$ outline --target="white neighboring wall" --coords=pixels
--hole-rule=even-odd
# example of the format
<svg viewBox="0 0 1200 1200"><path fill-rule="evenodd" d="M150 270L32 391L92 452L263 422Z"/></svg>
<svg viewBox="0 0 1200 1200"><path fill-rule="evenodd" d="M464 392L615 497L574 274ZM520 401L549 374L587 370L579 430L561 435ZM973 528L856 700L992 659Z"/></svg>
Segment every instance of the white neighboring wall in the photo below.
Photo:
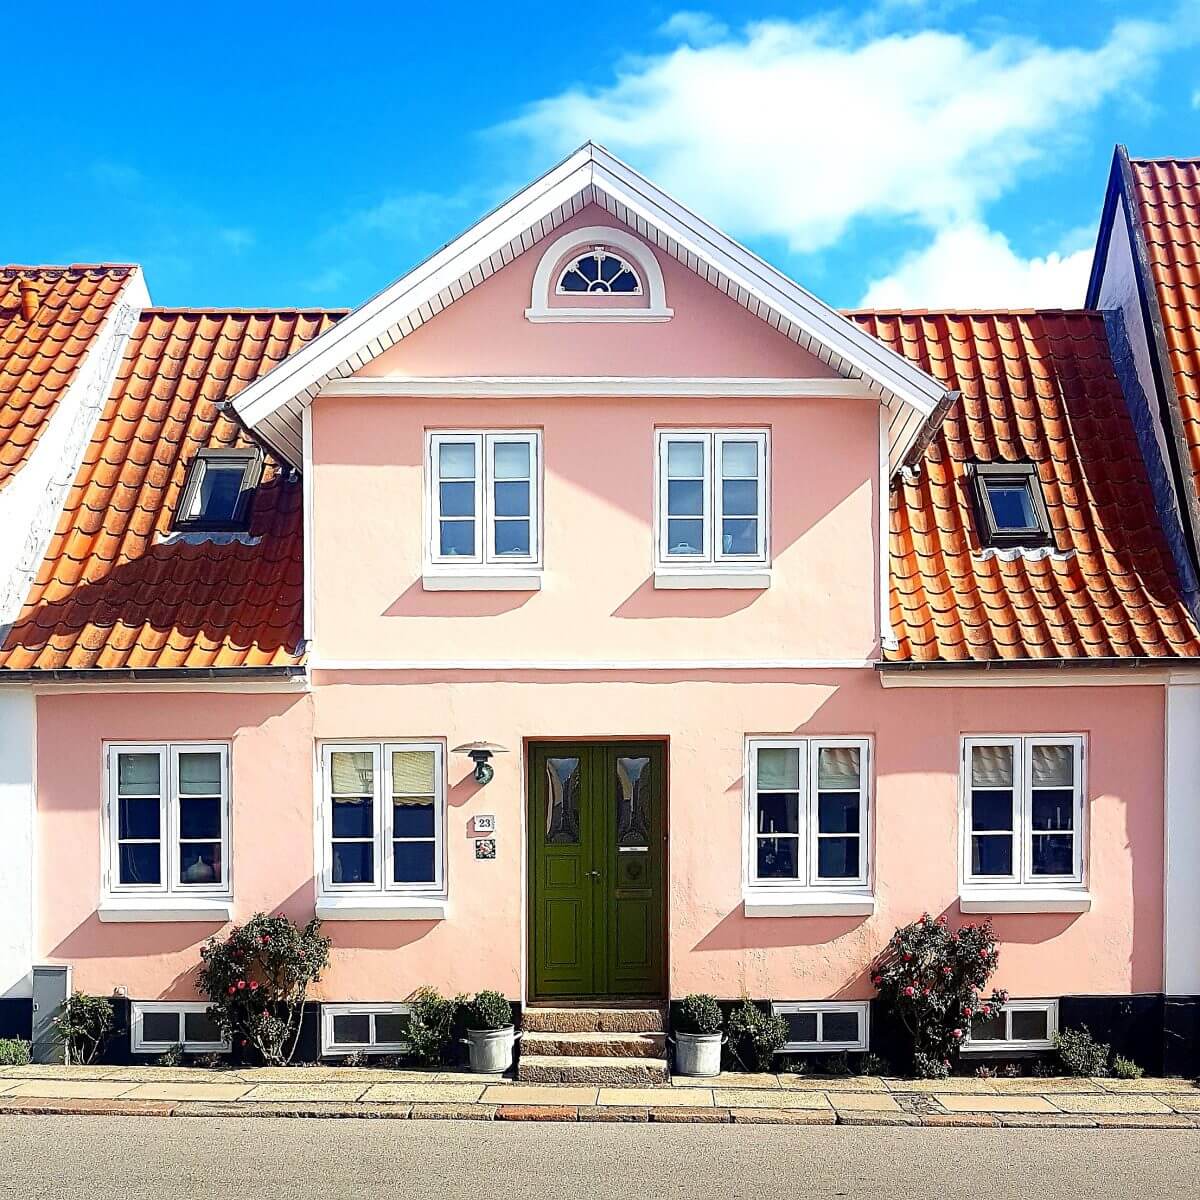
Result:
<svg viewBox="0 0 1200 1200"><path fill-rule="evenodd" d="M32 995L32 966L34 959L33 853L34 819L34 699L31 686L0 687L0 997L24 997Z"/></svg>
<svg viewBox="0 0 1200 1200"><path fill-rule="evenodd" d="M1200 681L1171 681L1166 688L1166 754L1164 926L1164 990L1168 996L1200 996L1200 813Z"/></svg>

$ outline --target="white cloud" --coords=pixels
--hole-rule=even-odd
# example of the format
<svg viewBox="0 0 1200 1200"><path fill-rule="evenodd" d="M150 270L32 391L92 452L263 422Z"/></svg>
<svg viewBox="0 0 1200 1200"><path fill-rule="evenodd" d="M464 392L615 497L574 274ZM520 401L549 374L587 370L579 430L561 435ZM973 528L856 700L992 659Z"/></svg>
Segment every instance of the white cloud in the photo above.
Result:
<svg viewBox="0 0 1200 1200"><path fill-rule="evenodd" d="M1199 89L1192 94L1192 106L1197 109L1200 109L1200 89Z"/></svg>
<svg viewBox="0 0 1200 1200"><path fill-rule="evenodd" d="M1054 46L1012 36L976 41L966 34L922 30L876 34L873 26L832 19L761 22L702 46L683 43L666 53L624 61L610 87L569 90L536 103L500 131L528 142L533 162L541 164L589 139L608 145L716 223L744 237L778 236L795 252L817 251L834 243L856 218L903 219L937 231L980 220L986 205L1012 187L1025 169L1054 161L1079 119L1147 73L1172 42L1168 25L1134 20L1116 23L1103 43L1090 48ZM676 14L675 36L688 38L697 14Z"/></svg>
<svg viewBox="0 0 1200 1200"><path fill-rule="evenodd" d="M1043 257L1024 258L1017 254L1003 234L974 221L943 228L926 248L904 257L893 274L871 281L860 304L870 308L935 308L1077 307L1083 304L1092 257L1091 247L1068 251L1054 251Z"/></svg>
<svg viewBox="0 0 1200 1200"><path fill-rule="evenodd" d="M730 31L726 24L706 12L687 10L683 10L673 14L660 26L658 32L666 37L695 46L701 46L718 42L727 38Z"/></svg>

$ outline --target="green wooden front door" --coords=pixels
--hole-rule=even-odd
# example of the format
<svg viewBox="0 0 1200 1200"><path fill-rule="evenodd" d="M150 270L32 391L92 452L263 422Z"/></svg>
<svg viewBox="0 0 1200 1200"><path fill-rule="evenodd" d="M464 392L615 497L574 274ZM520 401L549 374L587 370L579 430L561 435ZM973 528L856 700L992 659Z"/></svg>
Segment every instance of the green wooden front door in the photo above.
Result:
<svg viewBox="0 0 1200 1200"><path fill-rule="evenodd" d="M663 865L665 841L665 757L660 743L555 743L534 745L530 750L529 828L531 998L661 997L664 983Z"/></svg>

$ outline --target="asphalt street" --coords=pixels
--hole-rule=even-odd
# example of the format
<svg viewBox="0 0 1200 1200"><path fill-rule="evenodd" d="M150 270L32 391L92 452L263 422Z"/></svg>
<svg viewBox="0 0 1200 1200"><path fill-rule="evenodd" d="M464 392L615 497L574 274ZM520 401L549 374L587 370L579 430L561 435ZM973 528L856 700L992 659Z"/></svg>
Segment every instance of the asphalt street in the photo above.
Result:
<svg viewBox="0 0 1200 1200"><path fill-rule="evenodd" d="M1174 1130L1054 1130L670 1125L522 1124L433 1121L23 1116L0 1118L0 1195L65 1200L260 1198L373 1200L377 1196L445 1199L515 1196L560 1200L655 1200L660 1197L720 1197L724 1200L823 1200L828 1197L942 1200L953 1197L1050 1200L1195 1197L1200 1172L1200 1133Z"/></svg>

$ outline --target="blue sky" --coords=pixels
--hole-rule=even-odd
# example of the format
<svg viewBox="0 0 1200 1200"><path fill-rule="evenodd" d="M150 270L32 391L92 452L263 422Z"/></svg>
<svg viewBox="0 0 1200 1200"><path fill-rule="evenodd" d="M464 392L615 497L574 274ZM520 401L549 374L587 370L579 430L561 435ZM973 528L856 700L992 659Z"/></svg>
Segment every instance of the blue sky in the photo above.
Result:
<svg viewBox="0 0 1200 1200"><path fill-rule="evenodd" d="M833 304L1078 304L1113 145L1124 140L1134 154L1200 155L1200 6L1192 0L1075 3L879 0L874 5L782 4L643 5L373 4L262 6L225 5L136 7L57 4L43 14L26 4L5 15L9 45L38 49L36 64L9 70L5 127L6 203L0 211L0 259L16 262L137 261L144 265L154 302L170 305L357 305L590 135Z"/></svg>

